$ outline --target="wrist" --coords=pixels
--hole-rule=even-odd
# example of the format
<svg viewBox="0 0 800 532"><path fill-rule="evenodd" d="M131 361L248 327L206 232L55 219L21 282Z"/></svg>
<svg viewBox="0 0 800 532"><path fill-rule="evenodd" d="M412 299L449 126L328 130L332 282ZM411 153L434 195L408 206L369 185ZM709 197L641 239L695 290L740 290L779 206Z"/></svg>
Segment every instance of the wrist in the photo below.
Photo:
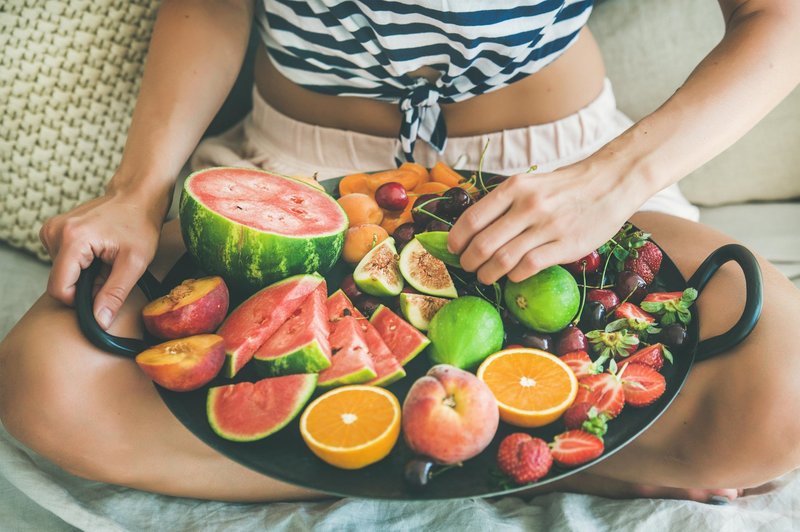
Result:
<svg viewBox="0 0 800 532"><path fill-rule="evenodd" d="M106 186L106 196L137 206L145 210L150 218L159 224L163 223L171 204L174 180L164 178L160 176L141 176L125 172L120 167Z"/></svg>

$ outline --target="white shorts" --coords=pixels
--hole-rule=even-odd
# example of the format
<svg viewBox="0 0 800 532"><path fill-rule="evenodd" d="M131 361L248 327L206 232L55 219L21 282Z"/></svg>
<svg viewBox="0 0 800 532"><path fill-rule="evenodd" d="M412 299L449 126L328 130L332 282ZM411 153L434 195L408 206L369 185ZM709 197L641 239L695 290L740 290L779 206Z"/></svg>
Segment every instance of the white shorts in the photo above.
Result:
<svg viewBox="0 0 800 532"><path fill-rule="evenodd" d="M194 170L211 166L238 166L257 167L288 175L316 175L322 180L358 172L367 172L394 168L398 140L308 124L289 118L269 106L254 88L253 93L253 110L244 120L220 136L204 139L192 157L191 165ZM631 126L633 122L617 108L610 81L606 79L601 94L592 102L576 113L554 122L481 135L449 138L444 153L439 154L423 141L416 142L414 155L417 162L429 168L440 159L456 168L476 169L484 144L490 143L482 166L486 173L509 175L525 172L534 164L538 166L536 173L547 172L585 159ZM672 185L649 199L639 210L663 212L695 221L699 220L699 211L681 193L677 185Z"/></svg>

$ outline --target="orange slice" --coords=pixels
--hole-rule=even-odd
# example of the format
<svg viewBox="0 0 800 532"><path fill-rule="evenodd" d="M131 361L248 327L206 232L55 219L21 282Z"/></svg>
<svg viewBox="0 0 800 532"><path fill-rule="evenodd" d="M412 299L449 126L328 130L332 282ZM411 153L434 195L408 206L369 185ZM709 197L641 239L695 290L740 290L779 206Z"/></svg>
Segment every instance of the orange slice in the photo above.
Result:
<svg viewBox="0 0 800 532"><path fill-rule="evenodd" d="M314 454L329 464L342 469L359 469L376 462L387 456L399 437L401 409L397 398L390 392L380 387L360 385L352 385L334 389L319 397L306 408L300 419L300 429L303 439Z"/></svg>
<svg viewBox="0 0 800 532"><path fill-rule="evenodd" d="M510 424L521 427L539 427L555 421L574 401L578 387L577 379L571 369L555 356L540 350L523 348L514 348L501 351L490 356L481 364L476 375L488 385L497 400L501 419Z"/></svg>

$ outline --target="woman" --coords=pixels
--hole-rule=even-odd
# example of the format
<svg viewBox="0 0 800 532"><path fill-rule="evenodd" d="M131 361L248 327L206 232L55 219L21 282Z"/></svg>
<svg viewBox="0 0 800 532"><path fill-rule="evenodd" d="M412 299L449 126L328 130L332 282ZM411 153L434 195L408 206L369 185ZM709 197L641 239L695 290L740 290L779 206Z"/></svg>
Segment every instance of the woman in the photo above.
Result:
<svg viewBox="0 0 800 532"><path fill-rule="evenodd" d="M511 179L466 213L452 229L449 245L485 283L506 275L516 281L553 264L576 260L609 238L627 218L652 233L686 275L729 238L689 220L697 214L672 185L743 135L800 81L796 52L800 47L800 5L790 0L719 0L727 25L725 37L662 108L632 126L615 108L599 51L585 24L591 2L491 2L492 9L474 15L489 3L460 2L455 13L437 11L438 2L346 2L271 0L255 5L253 1L197 2L166 0L158 16L141 91L121 163L103 196L47 221L40 235L54 262L47 291L0 345L0 414L7 429L28 446L79 476L173 495L242 501L312 498L316 494L261 476L223 457L199 441L172 417L137 366L94 349L79 333L71 307L79 272L97 256L112 267L95 301L95 317L114 334L137 336L143 297L131 288L148 264L161 275L183 250L174 222L162 226L176 176L236 79L254 14L266 44L257 57L254 113L241 126L201 146L196 164L257 164L298 173L318 170L327 176L389 167L397 159L412 158L428 166L439 156L472 167L487 138L491 140L485 167L492 172L521 173L532 163L541 165L535 177L523 175ZM800 465L799 387L794 384L800 361L787 355L786 334L800 318L798 290L764 261L765 309L753 335L730 353L695 366L681 395L655 425L626 448L560 488L616 496L735 497L739 489L762 484ZM741 292L741 274L727 266L708 286L698 304L703 315L702 338L723 332L738 318L743 304L728 295Z"/></svg>

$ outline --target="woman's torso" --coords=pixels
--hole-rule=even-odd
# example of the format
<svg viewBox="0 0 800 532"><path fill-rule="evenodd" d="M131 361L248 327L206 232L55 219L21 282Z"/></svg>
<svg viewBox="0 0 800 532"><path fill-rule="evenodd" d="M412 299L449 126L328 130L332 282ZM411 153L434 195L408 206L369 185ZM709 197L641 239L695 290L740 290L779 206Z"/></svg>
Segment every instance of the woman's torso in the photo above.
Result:
<svg viewBox="0 0 800 532"><path fill-rule="evenodd" d="M555 59L540 70L502 88L461 101L441 104L449 137L467 136L549 122L569 115L591 102L601 91L605 74L602 58L590 31L584 27L576 40ZM264 47L260 47L256 62L256 85L262 97L279 112L302 122L386 137L396 136L401 124L401 114L396 103L361 97L329 95L307 89L291 81L276 68L267 56ZM423 67L407 74L412 77L426 77L432 79L440 74L431 68Z"/></svg>

